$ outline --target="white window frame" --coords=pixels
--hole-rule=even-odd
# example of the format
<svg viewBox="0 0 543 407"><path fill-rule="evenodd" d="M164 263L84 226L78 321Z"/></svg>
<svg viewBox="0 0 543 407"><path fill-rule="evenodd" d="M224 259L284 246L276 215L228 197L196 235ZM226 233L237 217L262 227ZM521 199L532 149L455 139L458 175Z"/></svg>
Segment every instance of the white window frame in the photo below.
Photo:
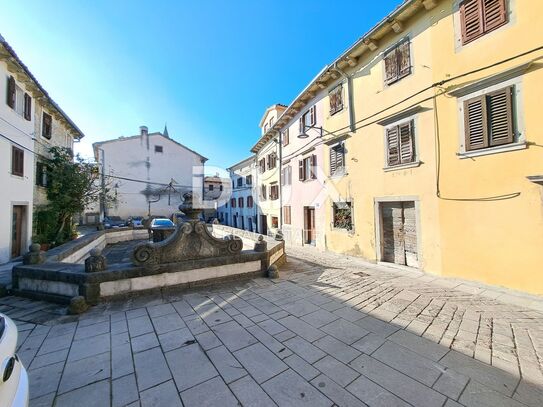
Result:
<svg viewBox="0 0 543 407"><path fill-rule="evenodd" d="M461 96L457 98L458 119L458 126L459 130L458 137L458 149L457 156L461 159L518 150L527 148L525 132L523 97L523 85L521 75L508 80L493 84L478 90ZM513 99L512 103L513 111L513 124L515 141L513 143L469 151L467 151L465 145L466 141L464 115L464 101L480 96L508 87L513 85Z"/></svg>
<svg viewBox="0 0 543 407"><path fill-rule="evenodd" d="M404 117L393 122L389 123L384 127L383 136L383 159L384 165L383 170L386 172L405 169L417 167L421 164L420 158L419 143L419 126L418 113L410 116ZM388 152L387 133L388 129L392 128L404 123L411 121L413 121L414 131L414 142L415 156L413 162L391 166L388 165Z"/></svg>
<svg viewBox="0 0 543 407"><path fill-rule="evenodd" d="M463 0L453 0L452 9L454 33L454 45L456 54L464 49L475 45L473 44L479 44L484 41L490 39L497 34L504 30L506 30L513 25L516 25L517 13L516 14L517 0L506 0L506 12L508 16L508 20L506 24L493 30L474 40L464 45L462 43L462 29L460 13L460 5ZM488 44L484 44L483 46L488 46Z"/></svg>

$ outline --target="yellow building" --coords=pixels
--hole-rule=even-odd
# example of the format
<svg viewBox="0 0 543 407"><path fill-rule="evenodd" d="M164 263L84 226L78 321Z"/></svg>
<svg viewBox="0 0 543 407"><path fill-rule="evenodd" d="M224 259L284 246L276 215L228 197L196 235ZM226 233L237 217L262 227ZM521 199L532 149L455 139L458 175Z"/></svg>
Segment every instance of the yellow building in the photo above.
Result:
<svg viewBox="0 0 543 407"><path fill-rule="evenodd" d="M543 56L543 29L537 20L543 11L543 2L515 0L407 0L322 71L287 109L301 111L324 91L323 127L322 143L327 146L322 171L329 176L325 182L329 195L326 205L325 240L327 250L362 256L370 260L417 268L428 272L471 279L543 295L543 157L543 136L537 129L538 98L543 82L540 60ZM289 118L280 117L275 126L279 131Z"/></svg>
<svg viewBox="0 0 543 407"><path fill-rule="evenodd" d="M256 184L258 191L257 229L259 233L273 235L280 229L281 217L280 186L280 164L281 146L279 142L279 134L274 127L278 118L287 107L278 103L269 107L265 112L260 122L261 136L251 150L256 156Z"/></svg>

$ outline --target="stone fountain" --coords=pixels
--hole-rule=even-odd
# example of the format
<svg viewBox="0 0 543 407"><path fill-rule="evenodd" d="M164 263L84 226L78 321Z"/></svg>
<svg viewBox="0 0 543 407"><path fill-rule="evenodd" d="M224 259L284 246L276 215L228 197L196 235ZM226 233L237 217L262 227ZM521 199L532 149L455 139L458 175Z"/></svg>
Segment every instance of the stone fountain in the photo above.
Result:
<svg viewBox="0 0 543 407"><path fill-rule="evenodd" d="M243 247L243 242L239 237L232 235L219 239L213 236L204 222L198 219L202 209L194 206L194 195L190 192L183 195L184 201L178 208L187 216L188 220L178 225L176 231L164 241L157 243L144 243L137 246L134 250L132 259L134 264L138 266L153 267L163 264L184 262L183 261L235 255L239 254Z"/></svg>

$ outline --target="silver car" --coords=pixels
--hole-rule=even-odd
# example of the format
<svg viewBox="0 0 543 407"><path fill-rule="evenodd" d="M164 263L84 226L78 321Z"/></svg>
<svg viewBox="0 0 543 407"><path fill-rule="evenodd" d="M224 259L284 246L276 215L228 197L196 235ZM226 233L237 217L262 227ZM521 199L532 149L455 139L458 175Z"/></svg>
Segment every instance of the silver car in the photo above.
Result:
<svg viewBox="0 0 543 407"><path fill-rule="evenodd" d="M17 325L6 315L0 314L0 405L8 407L27 407L29 402L29 385L28 376L26 370L16 354L16 350L18 335Z"/></svg>

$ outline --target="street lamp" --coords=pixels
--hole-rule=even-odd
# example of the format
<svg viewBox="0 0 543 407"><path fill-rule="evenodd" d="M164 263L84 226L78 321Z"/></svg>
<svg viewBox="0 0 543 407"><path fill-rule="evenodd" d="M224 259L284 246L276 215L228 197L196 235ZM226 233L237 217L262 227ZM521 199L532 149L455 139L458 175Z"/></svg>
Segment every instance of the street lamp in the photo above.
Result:
<svg viewBox="0 0 543 407"><path fill-rule="evenodd" d="M333 132L331 132L325 129L321 126L310 126L304 125L302 131L298 134L297 138L302 139L306 139L310 137L307 133L306 130L311 129L315 129L319 131L320 131L320 133L319 137L322 138L324 134L328 135L337 136L337 134Z"/></svg>

